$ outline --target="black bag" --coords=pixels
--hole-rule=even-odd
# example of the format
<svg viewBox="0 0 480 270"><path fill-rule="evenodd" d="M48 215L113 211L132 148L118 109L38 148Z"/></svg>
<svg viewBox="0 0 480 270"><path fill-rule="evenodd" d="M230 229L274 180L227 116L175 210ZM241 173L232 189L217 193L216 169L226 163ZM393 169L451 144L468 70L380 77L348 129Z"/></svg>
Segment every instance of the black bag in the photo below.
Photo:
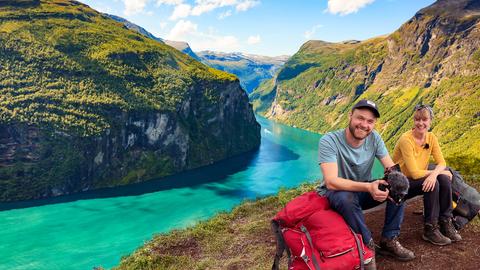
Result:
<svg viewBox="0 0 480 270"><path fill-rule="evenodd" d="M460 173L456 171L449 167L446 168L452 173L452 198L456 205L453 211L453 223L456 229L459 230L461 229L478 215L480 217L479 213L480 209L480 194L477 190L466 183ZM428 168L429 170L433 170L436 165L431 163Z"/></svg>
<svg viewBox="0 0 480 270"><path fill-rule="evenodd" d="M454 218L454 224L457 230L462 229L466 224L472 220L479 214L480 208L480 195L478 191L474 188L465 183L461 175L456 171L448 167L453 176L452 181L452 198L457 204L453 212Z"/></svg>

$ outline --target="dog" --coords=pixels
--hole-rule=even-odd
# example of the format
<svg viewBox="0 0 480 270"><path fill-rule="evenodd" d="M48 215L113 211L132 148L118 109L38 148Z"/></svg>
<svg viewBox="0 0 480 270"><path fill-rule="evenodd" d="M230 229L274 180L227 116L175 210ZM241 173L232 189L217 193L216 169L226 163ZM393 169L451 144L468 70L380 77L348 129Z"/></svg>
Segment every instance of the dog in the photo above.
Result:
<svg viewBox="0 0 480 270"><path fill-rule="evenodd" d="M404 174L400 172L398 164L394 166L386 169L385 174L383 179L388 183L388 185L382 184L379 185L379 189L383 191L389 189L389 194L388 199L398 205L401 204L408 193L409 187L409 182L407 178Z"/></svg>

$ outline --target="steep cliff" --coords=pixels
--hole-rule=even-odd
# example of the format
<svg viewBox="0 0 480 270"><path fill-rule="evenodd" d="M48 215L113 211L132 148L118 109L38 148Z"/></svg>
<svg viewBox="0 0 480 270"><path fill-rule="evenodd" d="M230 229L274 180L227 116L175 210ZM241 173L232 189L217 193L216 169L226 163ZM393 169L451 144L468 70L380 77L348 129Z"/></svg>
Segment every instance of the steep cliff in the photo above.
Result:
<svg viewBox="0 0 480 270"><path fill-rule="evenodd" d="M330 43L319 41L310 41L304 44L271 81L263 84L250 95L256 109L270 118L300 127L324 133L330 130L345 127L352 104L362 98L368 98L378 102L382 114L378 127L391 150L399 136L413 125L411 118L414 105L420 102L432 105L436 114L432 131L438 135L450 164L468 171L472 169L478 171L480 146L480 33L480 2L476 0L441 0L421 10L392 34L359 42Z"/></svg>
<svg viewBox="0 0 480 270"><path fill-rule="evenodd" d="M255 119L247 97L235 76L208 67L172 48L127 29L121 24L76 1L58 0L25 1L9 1L0 6L0 65L3 71L0 80L0 201L21 200L52 196L97 188L138 182L205 165L258 147L260 140L259 126Z"/></svg>

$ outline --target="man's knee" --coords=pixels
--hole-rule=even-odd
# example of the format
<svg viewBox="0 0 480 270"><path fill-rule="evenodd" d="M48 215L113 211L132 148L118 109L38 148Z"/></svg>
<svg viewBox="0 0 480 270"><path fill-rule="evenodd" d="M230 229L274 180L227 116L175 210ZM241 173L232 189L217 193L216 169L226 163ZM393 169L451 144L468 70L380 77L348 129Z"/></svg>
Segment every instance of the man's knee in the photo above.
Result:
<svg viewBox="0 0 480 270"><path fill-rule="evenodd" d="M357 203L358 205L358 200L356 195L354 192L344 191L331 191L331 193L327 195L331 205L333 208L338 210L349 209L353 208Z"/></svg>

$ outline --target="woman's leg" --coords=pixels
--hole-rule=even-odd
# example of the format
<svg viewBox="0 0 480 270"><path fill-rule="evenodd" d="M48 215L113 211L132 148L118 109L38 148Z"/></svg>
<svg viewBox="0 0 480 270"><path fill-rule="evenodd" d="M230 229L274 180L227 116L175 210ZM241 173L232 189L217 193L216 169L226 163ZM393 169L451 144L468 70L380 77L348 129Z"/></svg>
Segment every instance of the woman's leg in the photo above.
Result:
<svg viewBox="0 0 480 270"><path fill-rule="evenodd" d="M462 240L461 236L455 229L452 222L452 213L453 209L452 202L452 193L451 182L448 176L441 174L437 175L437 182L440 188L439 193L439 214L439 218L440 232L447 237L453 242L457 242Z"/></svg>
<svg viewBox="0 0 480 270"><path fill-rule="evenodd" d="M410 188L407 197L411 198L412 197L423 194L424 210L424 220L425 224L424 228L424 232L422 236L423 239L436 245L441 245L441 246L450 244L451 240L443 235L440 231L438 227L438 222L440 211L439 201L439 197L440 189L438 181L437 181L433 190L429 192L423 192L422 187L425 178L415 180L410 180Z"/></svg>
<svg viewBox="0 0 480 270"><path fill-rule="evenodd" d="M409 179L410 186L407 198L411 198L423 194L424 212L424 222L432 224L437 224L440 212L439 201L439 185L437 181L433 190L425 193L422 189L425 178L421 178L415 180Z"/></svg>
<svg viewBox="0 0 480 270"><path fill-rule="evenodd" d="M437 177L437 182L439 185L439 217L442 219L450 219L453 217L452 213L453 209L452 202L452 193L451 182L447 175L441 174L440 173Z"/></svg>

